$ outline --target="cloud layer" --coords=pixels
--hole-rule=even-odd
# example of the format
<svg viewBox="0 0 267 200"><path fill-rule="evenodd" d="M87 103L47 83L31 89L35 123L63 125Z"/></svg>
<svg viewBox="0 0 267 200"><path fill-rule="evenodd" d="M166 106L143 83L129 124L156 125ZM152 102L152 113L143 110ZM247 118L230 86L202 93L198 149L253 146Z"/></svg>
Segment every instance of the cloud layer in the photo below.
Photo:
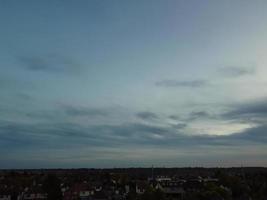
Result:
<svg viewBox="0 0 267 200"><path fill-rule="evenodd" d="M79 71L80 71L81 64L75 61L71 58L55 55L49 55L47 56L21 56L17 57L17 61L19 66L24 68L29 71L38 72L59 73L65 73L74 74Z"/></svg>
<svg viewBox="0 0 267 200"><path fill-rule="evenodd" d="M184 81L172 80L161 80L163 81L159 81L155 83L157 85L155 86L166 87L183 87L196 88L206 86L208 84L207 81L203 80Z"/></svg>
<svg viewBox="0 0 267 200"><path fill-rule="evenodd" d="M253 75L255 72L256 71L255 68L251 67L239 67L234 66L230 67L224 67L219 70L221 74L227 77L238 77L248 75Z"/></svg>
<svg viewBox="0 0 267 200"><path fill-rule="evenodd" d="M169 1L159 0L154 2L140 1L133 3L129 1L120 2L108 1L104 4L100 1L66 1L54 4L48 1L16 2L6 1L0 8L0 22L4 28L0 31L0 153L0 167L97 167L165 165L172 166L208 166L239 165L243 162L248 165L267 165L267 153L265 129L267 125L266 108L267 63L266 52L267 41L264 21L267 17L266 8L267 2L256 3L239 0L232 2L230 7L225 1Z"/></svg>

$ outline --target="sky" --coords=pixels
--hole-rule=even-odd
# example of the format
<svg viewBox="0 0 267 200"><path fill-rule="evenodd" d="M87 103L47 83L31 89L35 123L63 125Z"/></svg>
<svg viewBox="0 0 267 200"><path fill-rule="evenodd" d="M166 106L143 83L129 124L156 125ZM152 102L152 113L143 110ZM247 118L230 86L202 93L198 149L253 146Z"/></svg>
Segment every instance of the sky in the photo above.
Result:
<svg viewBox="0 0 267 200"><path fill-rule="evenodd" d="M67 0L27 1L0 0L0 168L77 168L81 167L98 168L127 167L196 167L267 166L267 36L267 1L256 0L252 1L240 0L233 1L195 0L138 0L134 1L114 0Z"/></svg>

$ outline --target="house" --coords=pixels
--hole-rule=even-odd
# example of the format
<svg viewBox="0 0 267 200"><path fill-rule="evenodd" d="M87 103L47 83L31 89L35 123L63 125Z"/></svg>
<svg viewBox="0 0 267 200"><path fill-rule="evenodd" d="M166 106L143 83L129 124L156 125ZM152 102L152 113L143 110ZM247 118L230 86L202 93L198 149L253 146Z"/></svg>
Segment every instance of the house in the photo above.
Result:
<svg viewBox="0 0 267 200"><path fill-rule="evenodd" d="M26 188L25 192L22 195L22 199L25 200L42 200L47 199L47 194L43 191L42 187L36 186L31 188Z"/></svg>
<svg viewBox="0 0 267 200"><path fill-rule="evenodd" d="M14 191L9 187L6 185L1 185L0 183L0 200L11 200L12 196L12 193L14 196Z"/></svg>
<svg viewBox="0 0 267 200"><path fill-rule="evenodd" d="M171 181L171 178L170 178L166 176L158 176L156 179L157 182L167 181Z"/></svg>
<svg viewBox="0 0 267 200"><path fill-rule="evenodd" d="M7 194L0 194L0 200L11 200L11 195Z"/></svg>
<svg viewBox="0 0 267 200"><path fill-rule="evenodd" d="M93 188L87 183L76 183L70 188L64 192L63 199L66 200L86 200L90 199L90 195L91 197L94 193L94 188Z"/></svg>
<svg viewBox="0 0 267 200"><path fill-rule="evenodd" d="M159 189L165 194L168 199L182 199L185 193L185 192L182 185L179 181L162 181L158 183L157 188L158 189Z"/></svg>
<svg viewBox="0 0 267 200"><path fill-rule="evenodd" d="M47 199L47 194L43 193L27 193L23 195L23 200L42 200Z"/></svg>
<svg viewBox="0 0 267 200"><path fill-rule="evenodd" d="M136 193L139 194L143 194L148 186L147 182L143 181L137 181L136 184Z"/></svg>

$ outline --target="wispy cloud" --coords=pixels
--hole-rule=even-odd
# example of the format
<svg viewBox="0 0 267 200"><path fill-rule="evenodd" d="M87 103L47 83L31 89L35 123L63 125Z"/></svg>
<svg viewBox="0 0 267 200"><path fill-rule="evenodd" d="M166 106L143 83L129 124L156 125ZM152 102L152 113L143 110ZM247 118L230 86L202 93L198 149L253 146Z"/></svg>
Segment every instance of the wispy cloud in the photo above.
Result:
<svg viewBox="0 0 267 200"><path fill-rule="evenodd" d="M201 119L214 118L214 116L213 116L209 113L206 111L193 111L193 113L192 111L186 119L187 121L191 121L199 119Z"/></svg>
<svg viewBox="0 0 267 200"><path fill-rule="evenodd" d="M187 125L186 123L178 123L171 126L176 129L182 129L188 126Z"/></svg>
<svg viewBox="0 0 267 200"><path fill-rule="evenodd" d="M175 115L170 115L169 118L173 120L179 120L181 118L179 116Z"/></svg>
<svg viewBox="0 0 267 200"><path fill-rule="evenodd" d="M123 145L127 149L127 145L135 147L142 145L169 147L182 146L186 147L191 146L214 146L218 145L229 146L235 145L239 146L244 144L244 140L248 144L252 144L256 143L263 144L267 142L266 125L261 125L247 129L243 131L235 133L231 135L209 135L204 133L201 135L184 134L182 130L188 126L184 123L179 123L175 125L166 125L164 126L140 123L126 123L114 125L101 124L99 125L83 125L76 123L62 122L50 121L50 122L34 123L20 123L9 121L0 121L0 141L2 147L9 148L9 144L16 144L13 150L17 150L26 146L31 147L46 148L48 144L49 147L57 149L63 149L67 146L78 146L80 147L89 145L92 147L112 147L118 145Z"/></svg>
<svg viewBox="0 0 267 200"><path fill-rule="evenodd" d="M262 99L264 100L260 100L252 101L250 102L237 105L233 105L235 106L229 111L223 114L222 116L227 119L232 119L250 122L256 122L260 123L264 122L267 118L267 103L266 99Z"/></svg>
<svg viewBox="0 0 267 200"><path fill-rule="evenodd" d="M63 106L62 107L63 111L68 115L73 116L90 116L88 117L97 116L106 116L110 113L108 109L102 108L92 108L88 107L74 106L65 105Z"/></svg>
<svg viewBox="0 0 267 200"><path fill-rule="evenodd" d="M19 99L21 99L26 101L30 101L33 100L33 97L30 95L26 93L20 92L16 95Z"/></svg>
<svg viewBox="0 0 267 200"><path fill-rule="evenodd" d="M171 80L161 80L163 81L159 81L155 83L157 85L155 86L166 87L188 87L195 88L202 87L208 85L208 82L205 80L197 80L187 81Z"/></svg>
<svg viewBox="0 0 267 200"><path fill-rule="evenodd" d="M153 120L158 119L158 117L155 113L146 111L144 112L140 112L136 114L137 117L142 119L145 120Z"/></svg>
<svg viewBox="0 0 267 200"><path fill-rule="evenodd" d="M37 156L38 152L43 151L48 148L63 156L72 149L79 149L90 148L91 152L106 148L115 149L119 147L121 151L127 151L130 149L136 149L155 148L169 150L178 150L185 152L189 150L197 153L199 148L214 150L218 148L243 148L247 145L256 146L264 146L267 142L266 131L267 125L264 121L267 112L265 100L263 101L251 102L246 104L236 105L229 111L216 120L228 121L241 120L248 115L262 119L262 122L255 125L249 128L234 132L230 135L214 135L205 132L205 128L199 133L190 132L192 125L197 119L206 120L213 119L213 115L209 112L201 109L182 115L181 113L179 118L167 115L165 120L163 116L155 112L151 112L145 111L132 114L145 121L140 121L134 122L129 119L124 122L120 121L113 123L107 119L112 118L117 110L103 107L93 108L83 106L67 105L63 105L56 106L54 110L39 113L39 116L33 115L32 120L16 121L12 119L6 120L0 120L0 151L7 152L15 154L20 151L22 155L29 149L31 156ZM71 119L79 119L79 117L95 118L97 123L87 123L82 120L72 120ZM106 153L99 152L95 154L100 157ZM56 162L64 162L59 158ZM158 123L151 123L156 119ZM241 152L236 151L232 152L237 154ZM173 120L178 120L175 124ZM111 152L111 157L115 154ZM52 154L47 156L53 157ZM33 120L39 118L41 120Z"/></svg>
<svg viewBox="0 0 267 200"><path fill-rule="evenodd" d="M229 136L229 139L238 140L244 141L252 143L254 142L256 143L260 143L267 144L267 136L266 132L267 128L267 125L263 125L255 127L246 130L242 132L234 134Z"/></svg>
<svg viewBox="0 0 267 200"><path fill-rule="evenodd" d="M230 66L228 67L224 67L219 69L219 74L220 72L223 76L230 77L238 77L247 75L251 75L255 73L256 69L253 67L240 67L234 66Z"/></svg>
<svg viewBox="0 0 267 200"><path fill-rule="evenodd" d="M55 163L62 163L68 155L73 154L73 157L85 154L88 156L90 152L94 152L93 157L103 158L103 160L110 160L114 162L113 157L117 155L116 149L121 152L127 152L132 149L137 149L141 151L145 149L158 149L157 152L150 151L150 153L156 157L160 152L162 160L170 155L166 152L171 151L184 153L188 156L196 155L201 149L206 151L208 149L212 151L221 148L241 148L247 145L265 146L267 142L267 137L266 132L267 126L263 124L229 135L207 135L204 131L202 135L189 134L185 134L183 130L187 128L187 123L167 124L161 123L157 124L137 123L131 123L133 122L114 124L81 124L77 122L70 122L54 117L43 121L19 122L10 120L6 121L0 120L0 150L3 154L7 153L16 161L21 160L18 156L22 157L26 155L40 164L41 162L46 163L48 162L47 158L55 159ZM141 158L133 150L133 154L137 160ZM233 153L239 155L240 151L236 150L233 152L228 152L229 154ZM127 158L120 157L121 161L127 162ZM199 112L196 116L207 115ZM39 157L42 152L45 157ZM108 156L104 149L108 149ZM204 153L207 158L209 153ZM5 158L0 156L0 159L5 160ZM148 154L143 156L147 159ZM48 149L52 150L49 152L45 151ZM186 152L190 150L190 155ZM93 159L95 163L98 160Z"/></svg>
<svg viewBox="0 0 267 200"><path fill-rule="evenodd" d="M52 55L47 55L49 56L18 56L17 59L19 65L24 68L31 71L39 71L53 73L78 73L81 67L81 64L73 59L68 57Z"/></svg>

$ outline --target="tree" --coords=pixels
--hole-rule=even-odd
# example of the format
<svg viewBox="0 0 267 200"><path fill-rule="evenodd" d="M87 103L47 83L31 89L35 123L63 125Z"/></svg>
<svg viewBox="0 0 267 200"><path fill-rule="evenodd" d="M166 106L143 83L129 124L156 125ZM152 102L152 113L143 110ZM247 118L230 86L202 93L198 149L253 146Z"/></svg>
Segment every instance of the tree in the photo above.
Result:
<svg viewBox="0 0 267 200"><path fill-rule="evenodd" d="M48 175L45 180L43 186L44 191L46 192L48 196L47 195L47 200L62 200L62 195L60 187L60 182L58 178L54 175Z"/></svg>

